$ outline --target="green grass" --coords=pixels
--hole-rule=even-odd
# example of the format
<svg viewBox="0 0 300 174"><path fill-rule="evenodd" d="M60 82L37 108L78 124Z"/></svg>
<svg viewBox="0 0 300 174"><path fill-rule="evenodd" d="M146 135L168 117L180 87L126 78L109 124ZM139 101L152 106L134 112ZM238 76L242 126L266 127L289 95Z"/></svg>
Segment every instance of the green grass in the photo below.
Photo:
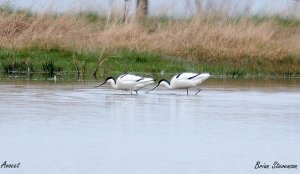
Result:
<svg viewBox="0 0 300 174"><path fill-rule="evenodd" d="M102 24L106 22L107 19L108 18L103 15L99 15L98 12L94 11L82 11L78 13L77 16L77 17L82 18L84 18L87 22L92 23L102 23Z"/></svg>
<svg viewBox="0 0 300 174"><path fill-rule="evenodd" d="M270 21L279 26L284 27L299 27L300 25L300 20L298 18L291 16L286 16L274 15L270 16L258 14L259 15L253 15L251 18L251 20L258 24L263 22Z"/></svg>
<svg viewBox="0 0 300 174"><path fill-rule="evenodd" d="M4 75L27 73L29 67L31 73L44 73L47 78L59 74L65 74L63 73L73 74L73 78L82 78L93 79L93 73L97 68L99 60L100 52L78 53L58 48L46 49L48 50L42 49L34 48L27 50L16 50L0 49L0 69L3 71ZM123 73L134 73L144 75L152 75L159 78L162 74L169 75L173 73L184 71L193 71L198 72L204 69L197 66L191 62L185 62L182 60L150 53L146 52L140 52L132 50L121 50L110 53L112 54L103 54L106 59L104 62L99 68L96 76L102 78L108 76L117 76ZM30 62L29 64L23 63L25 62Z"/></svg>
<svg viewBox="0 0 300 174"><path fill-rule="evenodd" d="M147 52L142 52L134 50L127 50L122 50L106 52L102 58L106 58L103 64L100 65L96 74L97 78L104 78L108 76L112 76L116 77L123 73L133 73L143 75L150 75L157 79L162 78L169 78L176 73L185 71L194 72L209 72L217 76L235 78L243 78L280 77L278 76L292 77L300 75L300 60L292 56L277 60L272 60L261 58L245 58L242 62L231 59L220 61L207 61L207 59L201 59L196 61L191 59L176 58ZM35 48L17 50L7 49L0 49L0 69L3 75L34 73L41 73L45 79L56 75L65 76L65 79L71 80L86 79L84 80L93 79L93 73L97 68L101 51L97 52L82 53L56 47L48 49Z"/></svg>
<svg viewBox="0 0 300 174"><path fill-rule="evenodd" d="M20 50L0 49L0 68L5 74L20 73L27 73L29 68L30 73L41 73L45 74L45 77L52 77L56 74L61 74L65 72L72 73L77 73L77 69L80 63L85 61L86 69L92 69L96 66L95 63L98 58L98 53L91 54L87 54L77 53L67 50L57 48L53 48L45 50L45 49L34 48L27 50ZM76 59L76 62L72 61ZM90 71L85 73L91 73Z"/></svg>
<svg viewBox="0 0 300 174"><path fill-rule="evenodd" d="M26 9L16 8L12 5L10 1L8 1L3 3L0 6L0 14L5 15L10 15L14 13L21 16L30 17L35 15L30 9Z"/></svg>

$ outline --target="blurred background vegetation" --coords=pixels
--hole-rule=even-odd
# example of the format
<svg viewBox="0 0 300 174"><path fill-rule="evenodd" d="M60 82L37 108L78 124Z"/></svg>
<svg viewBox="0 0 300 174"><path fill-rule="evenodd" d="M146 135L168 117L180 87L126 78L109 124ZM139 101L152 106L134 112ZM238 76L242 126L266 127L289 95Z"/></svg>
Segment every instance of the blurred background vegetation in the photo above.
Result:
<svg viewBox="0 0 300 174"><path fill-rule="evenodd" d="M295 13L249 13L250 4L246 4L244 7L229 0L216 1L194 0L185 1L193 7L193 15L181 17L166 15L149 15L149 0L136 0L134 13L130 12L130 1L125 0L119 4L122 8L116 8L110 7L107 13L90 9L55 12L50 10L41 12L23 8L17 8L7 1L0 6L0 70L7 75L16 74L46 73L48 77L69 73L76 78L89 78L98 77L129 72L159 76L175 73L180 71L211 72L217 77L246 77L250 78L273 77L298 77L300 73L300 21L297 15L299 4L295 1L291 3ZM100 64L102 59L106 60Z"/></svg>

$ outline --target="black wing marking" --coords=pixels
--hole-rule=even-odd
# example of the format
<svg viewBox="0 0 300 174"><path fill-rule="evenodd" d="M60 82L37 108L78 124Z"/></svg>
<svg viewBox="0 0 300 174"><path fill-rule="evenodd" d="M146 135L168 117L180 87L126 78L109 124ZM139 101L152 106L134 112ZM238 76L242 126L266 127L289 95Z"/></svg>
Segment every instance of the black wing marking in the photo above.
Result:
<svg viewBox="0 0 300 174"><path fill-rule="evenodd" d="M193 79L201 74L198 74L194 76L188 78L189 80Z"/></svg>
<svg viewBox="0 0 300 174"><path fill-rule="evenodd" d="M122 78L126 76L128 74L123 74L123 76L122 74L120 78Z"/></svg>
<svg viewBox="0 0 300 174"><path fill-rule="evenodd" d="M180 78L178 77L182 74L181 73L177 75L176 78Z"/></svg>
<svg viewBox="0 0 300 174"><path fill-rule="evenodd" d="M143 77L139 79L136 81L138 82L144 79L144 77Z"/></svg>

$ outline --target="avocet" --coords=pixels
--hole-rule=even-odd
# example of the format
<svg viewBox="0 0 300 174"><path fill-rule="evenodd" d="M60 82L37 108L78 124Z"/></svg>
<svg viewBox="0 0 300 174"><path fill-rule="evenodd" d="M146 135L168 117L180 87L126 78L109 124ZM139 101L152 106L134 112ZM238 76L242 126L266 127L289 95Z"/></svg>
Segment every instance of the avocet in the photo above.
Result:
<svg viewBox="0 0 300 174"><path fill-rule="evenodd" d="M120 76L115 80L113 77L110 77L106 78L105 82L95 87L99 87L107 83L114 89L121 90L130 90L132 96L132 91L135 91L137 95L138 94L137 90L138 91L142 88L146 86L154 83L154 79L152 78L147 77L143 77L131 74L124 74Z"/></svg>
<svg viewBox="0 0 300 174"><path fill-rule="evenodd" d="M189 94L189 93L188 89L194 87L200 90L194 95L197 95L201 90L199 87L199 85L210 77L211 77L211 74L209 73L196 73L184 72L186 73L181 73L174 76L173 77L170 82L164 79L160 80L157 86L154 87L151 91L158 87L158 86L162 85L169 89L186 89L187 93L188 96Z"/></svg>

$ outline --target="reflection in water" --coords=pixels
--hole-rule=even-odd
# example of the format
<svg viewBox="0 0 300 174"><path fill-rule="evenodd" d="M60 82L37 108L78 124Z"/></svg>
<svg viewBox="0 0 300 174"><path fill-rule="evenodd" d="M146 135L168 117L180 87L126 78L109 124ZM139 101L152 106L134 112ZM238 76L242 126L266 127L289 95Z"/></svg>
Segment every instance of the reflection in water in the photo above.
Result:
<svg viewBox="0 0 300 174"><path fill-rule="evenodd" d="M169 173L251 173L258 172L253 169L257 160L271 164L275 161L300 165L299 157L300 119L300 95L299 82L280 83L275 85L255 85L248 81L248 86L243 84L212 80L205 84L203 91L197 96L186 96L183 90L170 91L162 89L148 94L141 92L141 95L130 95L126 92L110 90L106 88L94 89L92 84L88 85L76 84L45 84L37 82L0 82L0 148L1 160L16 162L21 162L21 168L17 170L9 170L8 173L60 173ZM265 170L266 173L281 173L286 170ZM289 170L288 172L298 172Z"/></svg>

